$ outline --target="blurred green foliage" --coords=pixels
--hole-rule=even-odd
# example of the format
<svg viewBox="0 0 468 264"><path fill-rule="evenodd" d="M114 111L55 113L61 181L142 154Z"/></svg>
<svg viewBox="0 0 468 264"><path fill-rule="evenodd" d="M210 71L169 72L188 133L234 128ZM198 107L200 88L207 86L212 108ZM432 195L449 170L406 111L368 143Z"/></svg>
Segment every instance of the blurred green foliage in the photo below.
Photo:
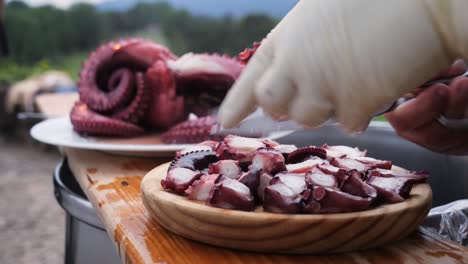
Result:
<svg viewBox="0 0 468 264"><path fill-rule="evenodd" d="M76 79L82 60L86 58L86 54L95 49L99 44L118 37L135 36L151 39L169 47L176 54L180 55L188 51L201 52L216 52L236 55L245 48L251 46L252 42L261 40L273 28L277 21L270 17L261 14L251 15L241 18L226 17L220 18L193 16L185 10L178 10L163 2L139 4L127 12L98 12L93 5L85 4L77 4L66 10L58 9L52 6L31 7L19 1L10 1L6 7L5 12L5 23L11 51L11 55L8 59L0 61L0 80L11 82L25 78L30 74L38 73L51 68L62 69L70 73Z"/></svg>

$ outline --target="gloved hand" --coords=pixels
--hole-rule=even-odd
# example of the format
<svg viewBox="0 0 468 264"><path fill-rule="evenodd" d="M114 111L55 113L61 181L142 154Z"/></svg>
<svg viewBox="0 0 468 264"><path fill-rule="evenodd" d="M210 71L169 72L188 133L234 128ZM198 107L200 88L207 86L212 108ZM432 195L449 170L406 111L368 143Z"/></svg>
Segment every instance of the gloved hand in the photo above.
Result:
<svg viewBox="0 0 468 264"><path fill-rule="evenodd" d="M468 1L458 0L428 0L418 1L396 0L389 1L361 0L302 0L296 6L265 39L225 99L220 110L220 118L223 126L229 128L234 126L258 106L262 108L274 118L281 119L290 118L305 126L314 127L332 117L342 124L348 131L363 131L367 126L372 114L410 90L422 84L441 70L448 67L459 55L468 55L468 51L462 47L468 47L468 19L462 11L468 9ZM465 46L451 45L457 41L465 42ZM465 27L458 26L459 22L464 22Z"/></svg>
<svg viewBox="0 0 468 264"><path fill-rule="evenodd" d="M437 84L423 90L418 90L408 96L416 96L415 98L403 104L393 111L385 115L387 119L395 129L400 136L420 145L436 152L458 155L468 155L468 129L458 128L448 128L442 125L437 119L441 114L450 119L461 119L468 118L468 77L459 77L452 81L449 86L442 84ZM451 77L464 73L468 68L464 62L459 60L449 69L438 77Z"/></svg>

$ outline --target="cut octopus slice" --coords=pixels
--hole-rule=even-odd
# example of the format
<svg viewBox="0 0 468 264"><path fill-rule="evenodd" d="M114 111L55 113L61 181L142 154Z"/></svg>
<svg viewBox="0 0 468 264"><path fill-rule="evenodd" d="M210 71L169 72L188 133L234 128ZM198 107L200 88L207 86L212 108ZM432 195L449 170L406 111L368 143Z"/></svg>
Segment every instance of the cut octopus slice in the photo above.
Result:
<svg viewBox="0 0 468 264"><path fill-rule="evenodd" d="M326 163L328 161L315 157L304 161L300 163L294 164L288 164L287 163L286 168L288 172L299 173L303 173L319 165Z"/></svg>
<svg viewBox="0 0 468 264"><path fill-rule="evenodd" d="M301 193L305 191L307 187L306 181L304 173L299 173L281 172L283 173L278 173L274 178L274 179L273 183L279 180L279 181L287 186L293 190L297 193Z"/></svg>
<svg viewBox="0 0 468 264"><path fill-rule="evenodd" d="M312 168L310 171L306 172L305 177L305 182L310 186L320 186L337 189L339 185L338 181L334 175L325 172L318 168Z"/></svg>
<svg viewBox="0 0 468 264"><path fill-rule="evenodd" d="M327 158L329 161L333 158L354 157L362 157L366 156L367 152L366 150L362 151L360 150L356 147L354 148L346 146L338 145L334 146L330 146L326 144L325 144L321 147L326 150Z"/></svg>
<svg viewBox="0 0 468 264"><path fill-rule="evenodd" d="M275 213L284 213L293 214L300 213L301 209L301 198L300 194L285 184L278 178L275 178L278 180L272 180L271 185L267 186L264 191L264 196L263 207L265 211Z"/></svg>
<svg viewBox="0 0 468 264"><path fill-rule="evenodd" d="M370 186L374 187L377 191L379 199L380 199L386 202L393 203L400 202L404 200L409 197L409 194L414 184L415 184L419 181L409 177L382 177L370 176L366 181Z"/></svg>
<svg viewBox="0 0 468 264"><path fill-rule="evenodd" d="M361 173L371 169L379 168L386 169L391 169L392 165L392 161L386 161L365 157L356 157L352 158L345 157L341 158L332 158L329 163L334 166L348 170L356 170Z"/></svg>
<svg viewBox="0 0 468 264"><path fill-rule="evenodd" d="M250 170L244 174L237 180L241 183L247 186L253 195L254 194L255 194L258 188L260 179L259 178L262 171L260 170Z"/></svg>
<svg viewBox="0 0 468 264"><path fill-rule="evenodd" d="M255 170L262 170L268 173L273 174L286 170L285 160L283 155L278 151L274 149L270 148L259 148L255 153L252 159L252 163L248 169Z"/></svg>
<svg viewBox="0 0 468 264"><path fill-rule="evenodd" d="M310 213L314 214L321 213L340 213L347 212L360 211L368 209L372 203L372 199L368 198L364 198L356 196L334 189L324 187L320 186L314 186L313 189L308 189L304 194L304 206L303 211L306 213Z"/></svg>
<svg viewBox="0 0 468 264"><path fill-rule="evenodd" d="M260 139L242 137L229 135L224 138L224 140L219 143L216 149L216 153L219 159L232 159L237 160L242 163L245 162L250 163L257 149L266 147L266 144Z"/></svg>
<svg viewBox="0 0 468 264"><path fill-rule="evenodd" d="M325 164L318 165L317 168L318 168L322 171L327 174L330 174L335 176L338 182L338 185L341 189L341 187L346 180L349 176L347 173L347 170L340 168L334 166L328 163L323 163Z"/></svg>
<svg viewBox="0 0 468 264"><path fill-rule="evenodd" d="M266 187L270 185L270 183L273 178L273 176L268 173L264 172L262 172L259 177L259 184L257 190L257 198L261 200L259 201L263 201L264 197L264 191Z"/></svg>
<svg viewBox="0 0 468 264"><path fill-rule="evenodd" d="M210 205L215 207L227 209L234 209L238 210L249 211L253 210L255 203L254 197L252 195L249 188L245 185L236 180L231 179L227 178L222 178L212 189L208 201Z"/></svg>
<svg viewBox="0 0 468 264"><path fill-rule="evenodd" d="M219 144L215 141L205 141L203 142L198 144L194 146L192 146L176 152L176 156L175 157L177 158L181 156L190 152L201 151L215 151L216 145Z"/></svg>
<svg viewBox="0 0 468 264"><path fill-rule="evenodd" d="M222 160L215 163L209 165L208 173L213 174L220 174L224 176L225 177L233 179L237 179L242 175L242 171L239 165L239 162L234 160Z"/></svg>
<svg viewBox="0 0 468 264"><path fill-rule="evenodd" d="M341 188L344 192L357 196L365 198L369 198L373 199L377 198L377 191L371 186L365 182L361 179L361 175L355 170L351 170L353 171L348 172L349 176L343 184Z"/></svg>
<svg viewBox="0 0 468 264"><path fill-rule="evenodd" d="M161 181L161 184L164 189L173 191L178 194L184 194L185 190L196 180L201 177L202 173L199 171L195 171L190 169L184 168L174 168L168 172L166 178Z"/></svg>
<svg viewBox="0 0 468 264"><path fill-rule="evenodd" d="M428 173L425 171L418 172L402 171L397 171L381 169L375 169L369 172L369 176L386 177L403 177L410 178L416 182L418 183L425 182L427 181L428 177Z"/></svg>
<svg viewBox="0 0 468 264"><path fill-rule="evenodd" d="M298 148L294 145L282 145L284 144L276 146L273 148L275 149L281 153L284 157L286 161L287 159L289 154L297 149Z"/></svg>
<svg viewBox="0 0 468 264"><path fill-rule="evenodd" d="M185 193L189 199L194 200L202 201L206 201L209 197L210 193L214 186L216 179L220 176L217 174L210 174L208 175L202 175L199 179L194 181L191 186L187 187L189 188L185 190Z"/></svg>
<svg viewBox="0 0 468 264"><path fill-rule="evenodd" d="M172 191L179 194L183 194L186 189L196 180L201 177L203 171L207 169L209 164L217 161L215 153L211 151L197 151L186 153L173 160L169 166L168 171L166 178L161 181L161 184L164 189Z"/></svg>

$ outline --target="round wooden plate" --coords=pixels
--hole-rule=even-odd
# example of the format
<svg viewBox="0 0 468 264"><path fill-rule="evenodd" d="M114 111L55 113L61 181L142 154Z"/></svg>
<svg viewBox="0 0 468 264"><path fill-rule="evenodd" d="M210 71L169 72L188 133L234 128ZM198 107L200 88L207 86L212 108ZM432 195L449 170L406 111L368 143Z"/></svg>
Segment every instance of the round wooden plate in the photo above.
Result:
<svg viewBox="0 0 468 264"><path fill-rule="evenodd" d="M248 212L215 208L166 191L162 188L160 182L166 175L169 163L160 166L149 172L144 178L141 185L144 204L154 219L167 229L184 237L217 246L250 251L280 253L303 254L343 252L375 247L403 238L415 230L425 217L431 206L432 192L429 184L419 184L413 187L410 198L403 202L393 204L383 205L367 211L337 214L306 215L276 214L263 212L260 206L256 211ZM395 170L400 169L394 166Z"/></svg>

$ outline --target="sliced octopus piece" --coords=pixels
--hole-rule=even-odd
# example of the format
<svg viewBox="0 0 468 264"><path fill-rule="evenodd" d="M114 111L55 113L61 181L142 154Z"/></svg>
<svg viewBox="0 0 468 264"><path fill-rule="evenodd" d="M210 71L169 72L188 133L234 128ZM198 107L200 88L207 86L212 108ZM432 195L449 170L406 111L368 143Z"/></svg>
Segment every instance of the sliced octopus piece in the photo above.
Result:
<svg viewBox="0 0 468 264"><path fill-rule="evenodd" d="M282 154L278 151L274 149L270 148L259 148L255 153L252 159L252 163L248 169L255 170L262 170L268 173L273 174L286 170L285 160Z"/></svg>
<svg viewBox="0 0 468 264"><path fill-rule="evenodd" d="M173 191L175 193L180 194L184 194L185 190L195 181L200 178L203 174L199 171L195 171L190 169L184 168L178 167L180 168L175 168L169 171L165 179L161 180L161 184L164 189Z"/></svg>
<svg viewBox="0 0 468 264"><path fill-rule="evenodd" d="M327 155L327 159L330 160L334 158L353 157L362 157L366 156L367 152L367 150L362 151L360 150L356 147L354 148L346 146L338 145L334 146L330 146L326 144L325 144L321 147L326 150Z"/></svg>
<svg viewBox="0 0 468 264"><path fill-rule="evenodd" d="M320 186L315 186L311 189L308 189L304 194L304 203L303 212L306 213L316 214L323 213L339 213L361 211L368 209L372 203L372 199L368 198L364 198L356 196L334 189L324 187Z"/></svg>
<svg viewBox="0 0 468 264"><path fill-rule="evenodd" d="M242 171L239 165L239 162L234 160L222 160L215 163L209 165L209 168L208 172L212 174L220 174L228 178L235 179L237 179L242 175Z"/></svg>
<svg viewBox="0 0 468 264"><path fill-rule="evenodd" d="M295 191L279 180L272 184L268 186L264 189L264 198L263 207L266 212L279 213L296 214L301 212L301 197L299 193Z"/></svg>
<svg viewBox="0 0 468 264"><path fill-rule="evenodd" d="M218 145L216 149L216 154L219 159L232 159L237 160L241 163L250 163L257 149L266 147L266 145L261 139L249 138L237 136L227 135Z"/></svg>
<svg viewBox="0 0 468 264"><path fill-rule="evenodd" d="M309 171L305 173L305 182L310 186L321 186L335 189L339 187L339 183L337 179L333 174L327 173L318 168L314 167L316 168L313 168Z"/></svg>
<svg viewBox="0 0 468 264"><path fill-rule="evenodd" d="M215 184L215 182L219 175L215 174L210 174L208 175L202 175L199 179L194 181L185 191L185 193L189 199L194 200L203 201L207 201L209 197L210 193L213 188Z"/></svg>
<svg viewBox="0 0 468 264"><path fill-rule="evenodd" d="M211 191L208 201L208 204L215 207L227 209L233 209L246 211L250 211L254 209L255 203L254 197L252 195L249 188L245 185L236 180L225 178L218 183L217 182Z"/></svg>
<svg viewBox="0 0 468 264"><path fill-rule="evenodd" d="M373 199L377 198L377 190L362 180L360 174L355 170L348 172L349 176L343 184L341 188L341 190L349 194L365 198L369 198Z"/></svg>

